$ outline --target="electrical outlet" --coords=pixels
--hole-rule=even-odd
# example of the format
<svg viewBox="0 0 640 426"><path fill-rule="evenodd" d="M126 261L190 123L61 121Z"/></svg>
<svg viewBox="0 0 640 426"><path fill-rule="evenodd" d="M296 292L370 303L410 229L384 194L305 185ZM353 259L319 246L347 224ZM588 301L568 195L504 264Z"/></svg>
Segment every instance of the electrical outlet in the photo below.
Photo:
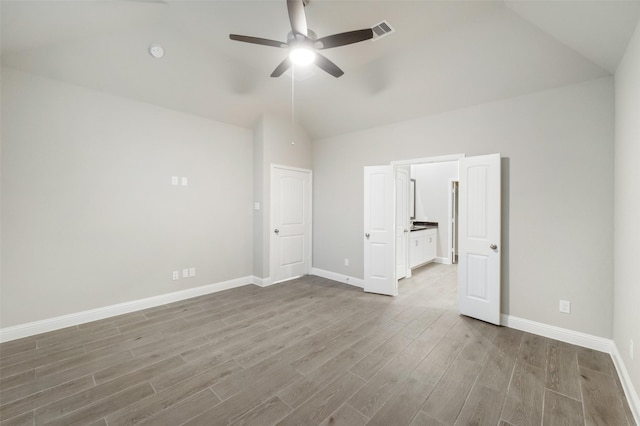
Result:
<svg viewBox="0 0 640 426"><path fill-rule="evenodd" d="M178 280L180 278L180 274L179 271L173 271L172 279L174 280Z"/></svg>
<svg viewBox="0 0 640 426"><path fill-rule="evenodd" d="M629 346L630 358L632 361L634 358L634 342L631 338Z"/></svg>
<svg viewBox="0 0 640 426"><path fill-rule="evenodd" d="M349 266L349 260L350 259L346 258L344 260L344 266Z"/></svg>
<svg viewBox="0 0 640 426"><path fill-rule="evenodd" d="M178 177L176 176L172 176L171 179L171 184L175 186L179 185L178 184Z"/></svg>
<svg viewBox="0 0 640 426"><path fill-rule="evenodd" d="M189 276L189 270L190 269L186 268L182 270L182 278L188 278Z"/></svg>
<svg viewBox="0 0 640 426"><path fill-rule="evenodd" d="M189 269L189 277L195 277L196 275L196 268L194 267L190 268Z"/></svg>
<svg viewBox="0 0 640 426"><path fill-rule="evenodd" d="M560 312L570 314L571 310L571 302L566 300L560 300L559 305L559 310Z"/></svg>
<svg viewBox="0 0 640 426"><path fill-rule="evenodd" d="M182 186L187 186L188 184L188 179L187 177L183 177L182 176L181 181Z"/></svg>

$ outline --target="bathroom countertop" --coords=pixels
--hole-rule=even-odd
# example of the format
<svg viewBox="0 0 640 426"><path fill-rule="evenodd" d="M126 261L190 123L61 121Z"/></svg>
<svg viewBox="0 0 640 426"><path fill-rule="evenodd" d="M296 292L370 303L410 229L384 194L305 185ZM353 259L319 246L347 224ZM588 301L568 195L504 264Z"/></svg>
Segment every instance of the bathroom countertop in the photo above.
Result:
<svg viewBox="0 0 640 426"><path fill-rule="evenodd" d="M413 225L410 230L411 232L416 231L428 229L437 229L438 227L438 223L436 222L418 221L414 221Z"/></svg>

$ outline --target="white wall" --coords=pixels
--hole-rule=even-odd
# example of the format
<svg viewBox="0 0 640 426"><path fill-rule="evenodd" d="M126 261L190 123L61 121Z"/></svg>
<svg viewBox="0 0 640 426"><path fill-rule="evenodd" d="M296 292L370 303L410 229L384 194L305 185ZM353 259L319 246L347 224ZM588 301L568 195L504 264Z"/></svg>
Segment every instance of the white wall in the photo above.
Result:
<svg viewBox="0 0 640 426"><path fill-rule="evenodd" d="M248 130L8 69L2 69L2 249L1 328L252 275L252 134ZM197 277L172 281L172 271L195 266ZM186 176L190 180L187 187L171 186L171 176Z"/></svg>
<svg viewBox="0 0 640 426"><path fill-rule="evenodd" d="M363 166L385 164L391 161L461 153L468 155L501 153L503 173L502 198L503 312L519 317L599 336L612 337L613 218L613 160L614 90L612 78L603 78L585 83L343 135L314 142L314 267L356 277L363 277ZM572 300L572 313L568 315L557 312L559 299ZM343 267L343 258L351 258L351 266Z"/></svg>
<svg viewBox="0 0 640 426"><path fill-rule="evenodd" d="M640 262L640 80L640 22L615 75L616 114L615 133L615 228L614 251L614 311L613 336L635 388L640 390L640 273L638 269ZM628 342L633 339L635 344L634 361L630 358Z"/></svg>
<svg viewBox="0 0 640 426"><path fill-rule="evenodd" d="M449 257L449 231L450 231L449 208L450 180L458 180L458 162L442 162L438 163L419 164L411 166L411 177L416 180L416 221L423 221L438 222L437 239L437 257Z"/></svg>
<svg viewBox="0 0 640 426"><path fill-rule="evenodd" d="M290 118L271 115L264 115L254 127L254 172L260 175L254 179L254 200L260 203L261 209L255 212L254 225L255 243L254 250L254 275L260 278L270 278L270 239L271 235L270 214L270 206L271 164L281 165L312 170L312 151L310 138L300 126L292 127Z"/></svg>

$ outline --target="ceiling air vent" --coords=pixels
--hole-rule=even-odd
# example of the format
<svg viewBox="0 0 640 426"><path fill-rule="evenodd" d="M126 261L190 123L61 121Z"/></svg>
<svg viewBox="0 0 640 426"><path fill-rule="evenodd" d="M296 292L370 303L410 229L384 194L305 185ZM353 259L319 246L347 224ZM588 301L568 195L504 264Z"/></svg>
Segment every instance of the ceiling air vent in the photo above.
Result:
<svg viewBox="0 0 640 426"><path fill-rule="evenodd" d="M385 20L372 27L372 29L374 33L374 37L373 39L374 41L386 36L396 31L395 30L395 29Z"/></svg>

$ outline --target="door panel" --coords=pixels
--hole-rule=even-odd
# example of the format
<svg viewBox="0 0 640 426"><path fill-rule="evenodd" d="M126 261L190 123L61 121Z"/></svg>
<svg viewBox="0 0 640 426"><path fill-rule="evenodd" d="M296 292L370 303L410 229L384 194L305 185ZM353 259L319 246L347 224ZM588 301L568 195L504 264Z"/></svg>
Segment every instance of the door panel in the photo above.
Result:
<svg viewBox="0 0 640 426"><path fill-rule="evenodd" d="M392 166L373 166L364 168L364 290L368 292L397 296L397 281L395 275L395 185Z"/></svg>
<svg viewBox="0 0 640 426"><path fill-rule="evenodd" d="M311 265L311 172L302 170L290 169L278 166L272 166L271 175L271 270L272 282L278 282L310 273Z"/></svg>
<svg viewBox="0 0 640 426"><path fill-rule="evenodd" d="M459 159L460 172L459 193L459 288L458 295L460 312L465 315L500 325L500 244L501 240L500 193L500 154L480 156Z"/></svg>

